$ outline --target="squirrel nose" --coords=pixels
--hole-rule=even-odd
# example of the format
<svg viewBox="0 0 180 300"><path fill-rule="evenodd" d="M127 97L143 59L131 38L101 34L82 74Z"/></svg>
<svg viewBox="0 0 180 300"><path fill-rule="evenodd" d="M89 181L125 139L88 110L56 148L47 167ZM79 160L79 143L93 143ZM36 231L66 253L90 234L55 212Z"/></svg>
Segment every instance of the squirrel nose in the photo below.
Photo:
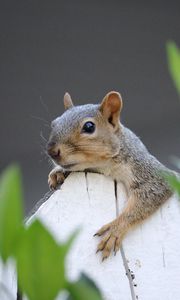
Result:
<svg viewBox="0 0 180 300"><path fill-rule="evenodd" d="M55 160L60 158L60 149L56 147L56 143L54 142L49 142L47 145L47 151L50 157L51 155L52 159L56 159Z"/></svg>

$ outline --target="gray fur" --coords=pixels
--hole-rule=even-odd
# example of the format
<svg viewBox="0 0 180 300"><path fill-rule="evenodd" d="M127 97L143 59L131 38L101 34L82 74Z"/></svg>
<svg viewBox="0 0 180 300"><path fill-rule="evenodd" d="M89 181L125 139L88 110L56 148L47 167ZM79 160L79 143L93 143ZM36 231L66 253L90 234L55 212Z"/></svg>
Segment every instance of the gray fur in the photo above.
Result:
<svg viewBox="0 0 180 300"><path fill-rule="evenodd" d="M108 166L93 168L99 172L110 176L117 181L122 181L127 188L128 194L136 199L136 204L131 211L126 214L126 218L128 218L128 223L132 225L135 224L144 219L152 213L167 199L172 195L172 191L163 176L163 172L173 172L168 169L149 153L147 149L138 137L130 130L121 124L120 124L114 132L113 134L109 132L107 127L107 133L101 139L102 144L107 145L107 144L111 145L110 150L112 154L112 158ZM69 140L75 130L79 129L80 123L84 118L93 117L101 121L101 126L107 126L108 120L103 119L103 117L100 112L100 105L86 104L88 105L77 106L70 108L61 116L56 119L52 122L52 131L50 139L55 139L58 141L70 143Z"/></svg>

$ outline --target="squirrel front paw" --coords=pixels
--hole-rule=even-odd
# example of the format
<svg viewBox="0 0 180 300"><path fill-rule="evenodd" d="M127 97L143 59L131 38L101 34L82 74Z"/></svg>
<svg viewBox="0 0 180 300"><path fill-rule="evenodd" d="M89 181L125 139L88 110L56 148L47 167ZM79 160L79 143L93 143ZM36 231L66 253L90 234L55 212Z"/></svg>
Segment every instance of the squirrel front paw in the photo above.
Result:
<svg viewBox="0 0 180 300"><path fill-rule="evenodd" d="M108 258L112 250L114 251L114 255L116 255L116 253L119 249L121 245L122 240L125 233L121 227L120 224L118 224L116 220L114 221L109 223L105 225L98 231L96 233L94 236L100 236L106 233L105 237L103 237L101 241L98 245L96 253L100 251L102 251L102 261L107 258Z"/></svg>
<svg viewBox="0 0 180 300"><path fill-rule="evenodd" d="M48 177L48 181L49 187L51 190L55 190L59 184L60 185L63 184L63 183L65 179L65 174L62 169L62 168L58 166L56 167L49 173Z"/></svg>

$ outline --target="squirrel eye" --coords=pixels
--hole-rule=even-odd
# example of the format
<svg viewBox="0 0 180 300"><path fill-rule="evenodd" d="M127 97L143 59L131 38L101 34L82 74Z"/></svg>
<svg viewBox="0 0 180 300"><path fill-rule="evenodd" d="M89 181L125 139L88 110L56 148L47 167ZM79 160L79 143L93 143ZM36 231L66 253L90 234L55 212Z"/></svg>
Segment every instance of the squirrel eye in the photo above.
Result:
<svg viewBox="0 0 180 300"><path fill-rule="evenodd" d="M87 122L83 125L82 132L91 134L92 133L95 131L95 124L92 122L89 121Z"/></svg>

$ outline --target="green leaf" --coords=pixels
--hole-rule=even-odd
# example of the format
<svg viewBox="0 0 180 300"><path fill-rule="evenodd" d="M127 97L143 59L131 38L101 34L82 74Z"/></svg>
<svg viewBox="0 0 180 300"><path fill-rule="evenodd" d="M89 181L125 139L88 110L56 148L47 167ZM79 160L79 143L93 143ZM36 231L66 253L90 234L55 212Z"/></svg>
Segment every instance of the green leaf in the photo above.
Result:
<svg viewBox="0 0 180 300"><path fill-rule="evenodd" d="M171 75L178 92L180 95L180 51L174 42L170 41L168 42L167 43L167 51L168 65L169 71Z"/></svg>
<svg viewBox="0 0 180 300"><path fill-rule="evenodd" d="M177 192L180 197L180 179L178 179L176 175L171 175L167 173L164 174L165 179L166 179L173 190Z"/></svg>
<svg viewBox="0 0 180 300"><path fill-rule="evenodd" d="M83 273L82 273L80 278L77 282L73 283L69 283L68 288L67 288L70 294L67 300L85 300L83 299L90 300L101 300L103 299L100 291L96 285L95 284L93 280Z"/></svg>
<svg viewBox="0 0 180 300"><path fill-rule="evenodd" d="M19 233L22 223L22 192L21 175L19 167L16 165L12 165L6 169L3 173L0 178L0 255L5 263L7 258L13 255L15 250L15 246Z"/></svg>
<svg viewBox="0 0 180 300"><path fill-rule="evenodd" d="M17 250L17 266L19 281L20 289L32 300L53 300L61 289L65 289L67 283L65 277L65 271L64 260L68 250L71 244L70 241L62 245L58 245L57 243L45 227L41 223L40 221L36 220L25 230L23 237L20 241L19 246Z"/></svg>

